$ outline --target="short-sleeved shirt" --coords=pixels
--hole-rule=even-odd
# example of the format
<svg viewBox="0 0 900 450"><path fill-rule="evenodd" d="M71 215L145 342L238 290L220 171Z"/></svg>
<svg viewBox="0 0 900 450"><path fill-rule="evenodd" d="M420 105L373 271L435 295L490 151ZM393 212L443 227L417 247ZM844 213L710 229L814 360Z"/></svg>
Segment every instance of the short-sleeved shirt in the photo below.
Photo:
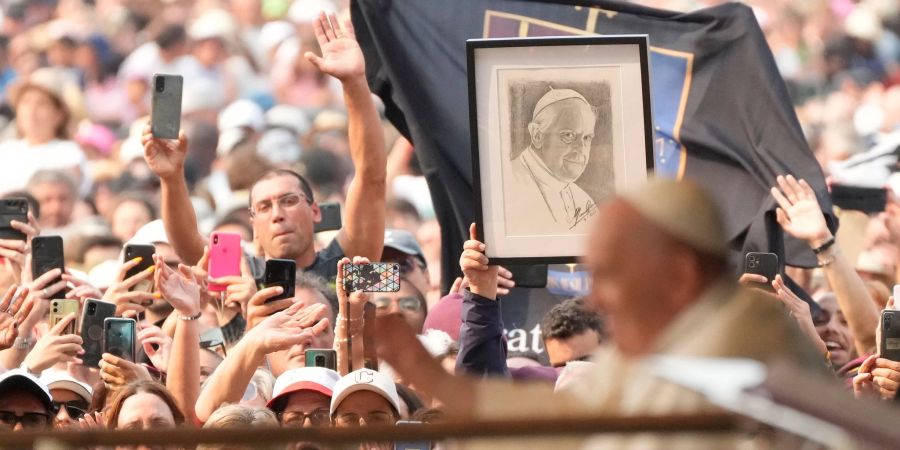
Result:
<svg viewBox="0 0 900 450"><path fill-rule="evenodd" d="M310 266L300 269L305 272L311 272L322 277L330 285L334 284L337 273L337 262L345 256L343 251L337 239L333 239L325 248L317 253L314 261ZM249 257L254 278L258 279L262 278L265 268L265 258L255 257Z"/></svg>

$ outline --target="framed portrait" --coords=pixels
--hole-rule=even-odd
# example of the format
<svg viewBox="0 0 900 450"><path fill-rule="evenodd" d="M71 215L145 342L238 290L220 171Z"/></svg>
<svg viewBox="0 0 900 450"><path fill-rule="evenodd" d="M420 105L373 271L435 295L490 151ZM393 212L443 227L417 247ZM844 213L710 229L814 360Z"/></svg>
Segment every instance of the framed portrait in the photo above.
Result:
<svg viewBox="0 0 900 450"><path fill-rule="evenodd" d="M486 244L486 254L493 263L516 264L574 263L584 252L586 235L598 205L619 190L645 182L653 164L652 122L651 118L647 36L631 35L508 39L480 39L467 41L468 79L474 184L479 239Z"/></svg>

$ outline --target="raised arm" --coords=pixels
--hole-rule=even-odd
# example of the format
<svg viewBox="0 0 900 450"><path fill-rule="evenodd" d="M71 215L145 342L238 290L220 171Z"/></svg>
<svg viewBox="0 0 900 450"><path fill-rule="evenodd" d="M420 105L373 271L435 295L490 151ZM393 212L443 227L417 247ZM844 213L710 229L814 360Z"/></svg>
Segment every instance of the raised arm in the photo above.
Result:
<svg viewBox="0 0 900 450"><path fill-rule="evenodd" d="M310 339L315 335L320 334L330 326L327 319L321 319L326 313L325 305L318 304L303 307L303 303L297 302L288 308L269 316L248 332L229 352L226 358L209 378L196 403L197 418L202 422L208 420L210 414L223 404L239 402L255 371L260 366L266 354L287 349ZM261 290L256 294L266 298L271 298L279 293L278 286Z"/></svg>
<svg viewBox="0 0 900 450"><path fill-rule="evenodd" d="M343 266L351 263L350 258L343 258L338 262L335 286L338 298L339 312L336 317L334 347L337 358L337 371L343 376L355 369L363 368L365 359L363 334L364 326L364 308L369 296L365 292L355 291L348 294L344 289ZM365 264L370 263L368 259L356 257L352 262L356 264Z"/></svg>
<svg viewBox="0 0 900 450"><path fill-rule="evenodd" d="M780 207L776 211L778 222L786 232L798 239L805 241L812 249L817 250L819 262L853 333L857 350L861 354L871 353L875 347L875 332L879 318L878 311L863 281L855 271L853 265L833 242L834 237L827 226L813 190L804 180L797 180L790 175L777 177L779 187L773 187L770 191Z"/></svg>
<svg viewBox="0 0 900 450"><path fill-rule="evenodd" d="M178 318L173 339L171 355L169 359L166 386L172 393L178 405L186 415L187 423L196 424L196 419L193 408L199 394L200 376L199 353L199 329L198 320L201 312L200 303L200 287L193 278L189 267L180 264L179 272L167 266L161 256L155 255L156 265L156 285L163 298L172 305Z"/></svg>
<svg viewBox="0 0 900 450"><path fill-rule="evenodd" d="M161 214L167 236L175 251L185 264L194 265L202 257L205 241L198 231L196 215L191 202L186 180L184 176L184 163L188 145L187 139L183 131L179 135L179 140L167 140L153 137L149 123L144 128L142 138L145 160L152 171L160 178L161 186L160 200Z"/></svg>
<svg viewBox="0 0 900 450"><path fill-rule="evenodd" d="M386 156L383 130L365 76L365 65L362 52L355 38L354 30L350 21L345 22L342 29L335 15L329 17L322 13L314 23L314 29L322 54L322 58L308 51L304 56L321 71L339 79L342 83L348 115L348 131L351 157L355 170L355 175L348 189L345 206L346 210L344 226L337 236L338 241L345 254L365 257L375 261L380 260L383 246L385 213L386 177Z"/></svg>

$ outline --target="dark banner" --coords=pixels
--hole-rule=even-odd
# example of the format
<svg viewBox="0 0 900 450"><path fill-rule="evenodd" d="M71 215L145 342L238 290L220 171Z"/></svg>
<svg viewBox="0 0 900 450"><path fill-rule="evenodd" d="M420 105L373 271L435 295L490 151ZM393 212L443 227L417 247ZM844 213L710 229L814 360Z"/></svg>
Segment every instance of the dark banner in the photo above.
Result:
<svg viewBox="0 0 900 450"><path fill-rule="evenodd" d="M802 243L781 235L781 230L773 221L775 204L768 191L778 174L789 174L806 179L814 189L833 229L836 225L822 172L807 145L773 58L749 6L733 3L689 13L656 10L624 2L608 1L414 0L356 0L352 7L353 23L366 56L367 74L373 91L384 100L388 117L413 143L432 192L436 212L442 225L444 283L452 281L458 271L458 257L469 226L475 217L469 127L465 41L471 38L561 36L604 34L648 34L650 43L651 100L654 123L654 152L657 175L694 179L709 189L723 210L736 264L747 251L772 251L788 264L809 267L817 263L811 251Z"/></svg>

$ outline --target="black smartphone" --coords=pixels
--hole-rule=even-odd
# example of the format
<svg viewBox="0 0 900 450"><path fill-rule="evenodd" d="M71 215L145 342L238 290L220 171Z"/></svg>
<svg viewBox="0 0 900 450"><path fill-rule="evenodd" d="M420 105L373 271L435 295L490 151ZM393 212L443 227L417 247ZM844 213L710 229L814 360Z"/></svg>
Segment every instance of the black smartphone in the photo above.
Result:
<svg viewBox="0 0 900 450"><path fill-rule="evenodd" d="M63 240L61 236L37 236L32 241L32 279L36 279L46 273L54 269L65 270L64 263L64 259ZM48 286L63 280L60 276L47 285ZM65 290L57 293L58 298L64 298L65 294Z"/></svg>
<svg viewBox="0 0 900 450"><path fill-rule="evenodd" d="M880 350L881 357L894 361L900 361L900 311L896 310L883 310L881 317L882 324Z"/></svg>
<svg viewBox="0 0 900 450"><path fill-rule="evenodd" d="M265 270L263 276L263 283L264 287L281 286L284 292L268 300L267 303L287 298L293 298L295 294L296 264L295 260L279 259L267 259L265 265Z"/></svg>
<svg viewBox="0 0 900 450"><path fill-rule="evenodd" d="M81 325L80 332L83 342L84 353L82 357L83 365L90 367L98 367L99 362L103 351L104 333L104 321L108 318L114 317L116 312L116 308L115 304L96 299L87 299L83 307L80 321Z"/></svg>
<svg viewBox="0 0 900 450"><path fill-rule="evenodd" d="M305 361L305 367L323 367L337 371L337 362L336 351L332 349L308 349L304 351Z"/></svg>
<svg viewBox="0 0 900 450"><path fill-rule="evenodd" d="M153 86L151 104L151 130L154 137L165 139L177 139L180 128L182 97L183 79L181 75L159 74L153 74Z"/></svg>
<svg viewBox="0 0 900 450"><path fill-rule="evenodd" d="M155 248L153 245L133 244L127 244L124 248L124 252L123 263L130 261L138 257L142 258L140 262L126 273L125 279L135 276L148 269L154 265L153 256L155 253ZM153 280L149 279L142 282L132 288L131 290L152 291Z"/></svg>
<svg viewBox="0 0 900 450"><path fill-rule="evenodd" d="M753 252L748 252L745 256L745 264L744 273L758 274L767 278L767 284L759 283L759 287L769 291L773 291L771 283L778 272L778 259L777 255L773 253Z"/></svg>
<svg viewBox="0 0 900 450"><path fill-rule="evenodd" d="M394 450L430 450L432 446L430 441L397 441L394 445ZM396 422L396 426L422 426L424 422L411 420L400 420Z"/></svg>
<svg viewBox="0 0 900 450"><path fill-rule="evenodd" d="M339 203L334 202L324 203L318 205L321 213L321 221L314 224L314 232L316 233L326 231L340 230L342 226L341 208Z"/></svg>
<svg viewBox="0 0 900 450"><path fill-rule="evenodd" d="M373 292L397 292L400 288L400 268L398 263L372 263L368 264L345 264L343 267L343 276L345 291L348 292L358 291Z"/></svg>
<svg viewBox="0 0 900 450"><path fill-rule="evenodd" d="M28 222L27 216L28 212L28 201L24 198L10 198L0 200L0 239L19 240L26 240L26 235L18 230L12 228L11 223L14 220L24 223Z"/></svg>
<svg viewBox="0 0 900 450"><path fill-rule="evenodd" d="M128 318L123 318L112 317L104 319L104 343L103 352L108 353L131 362L135 362L136 323L134 319Z"/></svg>
<svg viewBox="0 0 900 450"><path fill-rule="evenodd" d="M887 203L887 190L883 188L871 188L836 184L831 186L831 191L832 203L836 206L848 210L855 210L870 214L884 211Z"/></svg>
<svg viewBox="0 0 900 450"><path fill-rule="evenodd" d="M548 272L548 265L507 265L505 266L513 275L513 279L517 287L532 288L543 288L547 286Z"/></svg>

